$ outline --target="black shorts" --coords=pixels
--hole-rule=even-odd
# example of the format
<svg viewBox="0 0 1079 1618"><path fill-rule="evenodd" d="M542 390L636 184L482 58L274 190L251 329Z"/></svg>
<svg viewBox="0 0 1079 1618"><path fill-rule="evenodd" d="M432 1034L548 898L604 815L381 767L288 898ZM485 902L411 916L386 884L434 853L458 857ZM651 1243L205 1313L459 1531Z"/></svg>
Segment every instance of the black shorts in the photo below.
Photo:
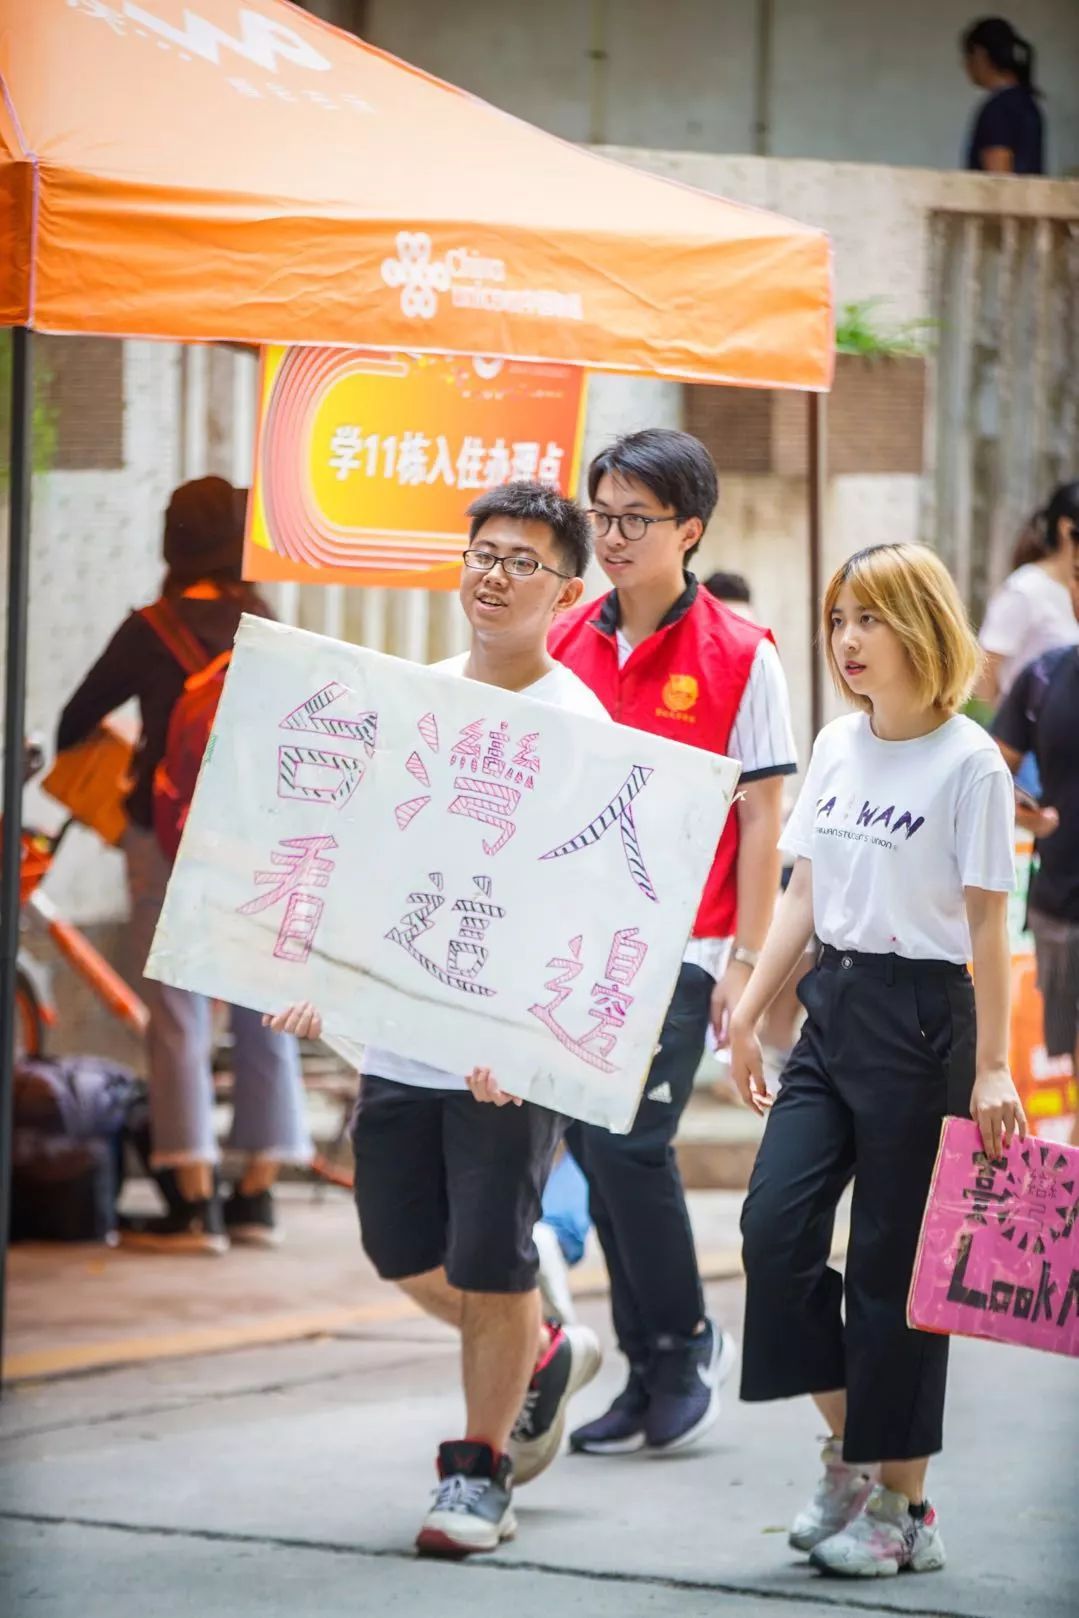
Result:
<svg viewBox="0 0 1079 1618"><path fill-rule="evenodd" d="M351 1132L355 1163L355 1194L364 1248L382 1278L398 1281L445 1266L449 1282L462 1290L489 1293L526 1293L536 1284L538 1258L531 1232L541 1213L541 1198L566 1121L559 1115L533 1104L498 1106L478 1103L468 1091L423 1088L364 1074Z"/></svg>

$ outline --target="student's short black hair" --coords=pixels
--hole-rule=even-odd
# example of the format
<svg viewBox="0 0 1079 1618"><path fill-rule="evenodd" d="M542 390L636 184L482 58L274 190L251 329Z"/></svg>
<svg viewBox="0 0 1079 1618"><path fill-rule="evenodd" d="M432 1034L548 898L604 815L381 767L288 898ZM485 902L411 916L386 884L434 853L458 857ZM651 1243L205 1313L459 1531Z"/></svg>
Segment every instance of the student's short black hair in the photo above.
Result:
<svg viewBox="0 0 1079 1618"><path fill-rule="evenodd" d="M712 456L702 442L688 433L671 429L647 429L622 436L596 456L588 470L588 491L590 500L594 499L600 481L606 475L635 480L647 487L660 503L672 508L680 524L697 516L706 527L716 506L719 492L717 472ZM695 546L685 554L687 562L697 550Z"/></svg>
<svg viewBox="0 0 1079 1618"><path fill-rule="evenodd" d="M740 574L732 572L716 571L704 581L704 588L721 602L736 601L747 605L751 604L751 592L747 580Z"/></svg>
<svg viewBox="0 0 1079 1618"><path fill-rule="evenodd" d="M532 481L518 480L491 488L469 505L465 514L470 518L469 539L471 543L488 520L500 517L526 522L541 522L551 530L560 556L575 577L583 576L592 558L592 540L589 520L579 505L550 486Z"/></svg>

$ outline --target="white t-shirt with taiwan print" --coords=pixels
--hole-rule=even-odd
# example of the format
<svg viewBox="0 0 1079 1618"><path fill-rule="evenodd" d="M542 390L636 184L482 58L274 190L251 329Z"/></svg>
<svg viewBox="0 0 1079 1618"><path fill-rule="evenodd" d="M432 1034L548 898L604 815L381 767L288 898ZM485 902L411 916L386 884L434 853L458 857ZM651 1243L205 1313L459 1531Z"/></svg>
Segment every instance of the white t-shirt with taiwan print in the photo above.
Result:
<svg viewBox="0 0 1079 1618"><path fill-rule="evenodd" d="M966 963L971 947L964 902L965 886L1010 893L1014 885L1014 791L1011 776L993 739L973 721L957 715L926 737L890 743L875 737L867 714L859 713L832 721L818 736L801 793L780 842L784 853L811 860L815 933L825 943L839 949Z"/></svg>
<svg viewBox="0 0 1079 1618"><path fill-rule="evenodd" d="M467 1086L464 1078L379 1048L354 1045L349 1041L334 1039L332 1045L345 1059L365 1073L420 1087L465 1090ZM611 722L604 706L579 677L562 664L555 664L548 673L521 693L565 710ZM468 654L462 654L432 665L437 671L464 677Z"/></svg>

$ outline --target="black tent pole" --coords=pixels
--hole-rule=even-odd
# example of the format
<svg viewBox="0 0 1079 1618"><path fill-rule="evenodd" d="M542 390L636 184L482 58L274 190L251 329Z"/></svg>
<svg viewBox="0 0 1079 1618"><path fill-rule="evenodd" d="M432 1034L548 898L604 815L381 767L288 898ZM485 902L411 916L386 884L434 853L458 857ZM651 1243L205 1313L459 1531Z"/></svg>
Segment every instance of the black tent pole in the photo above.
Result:
<svg viewBox="0 0 1079 1618"><path fill-rule="evenodd" d="M824 521L823 503L827 469L826 450L827 399L822 393L810 392L806 394L807 408L809 603L809 669L812 740L822 728L824 717L824 665L818 644L821 601L823 590Z"/></svg>
<svg viewBox="0 0 1079 1618"><path fill-rule="evenodd" d="M4 702L4 722L2 864L0 868L0 1362L3 1351L12 1172L12 1114L15 1042L15 993L19 930L24 731L27 651L32 398L30 331L22 327L12 330L10 453L10 509Z"/></svg>

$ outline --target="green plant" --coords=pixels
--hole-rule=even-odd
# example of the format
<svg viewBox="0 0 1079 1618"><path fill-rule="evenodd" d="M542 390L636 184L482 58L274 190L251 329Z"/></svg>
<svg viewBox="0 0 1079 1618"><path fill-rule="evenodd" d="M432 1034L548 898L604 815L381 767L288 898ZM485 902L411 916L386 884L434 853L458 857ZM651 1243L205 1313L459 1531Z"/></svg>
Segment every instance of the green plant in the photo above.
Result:
<svg viewBox="0 0 1079 1618"><path fill-rule="evenodd" d="M889 330L881 328L875 321L875 311L888 299L877 297L848 303L843 306L837 319L835 340L837 352L871 358L919 357L925 354L929 345L927 333L935 328L935 322L927 319L907 321Z"/></svg>
<svg viewBox="0 0 1079 1618"><path fill-rule="evenodd" d="M56 410L49 397L50 373L41 355L39 343L33 362L34 399L33 404L31 438L32 467L35 472L48 471L55 459L57 436ZM0 334L0 488L6 488L10 471L8 459L10 442L12 346L10 330L2 330Z"/></svg>

